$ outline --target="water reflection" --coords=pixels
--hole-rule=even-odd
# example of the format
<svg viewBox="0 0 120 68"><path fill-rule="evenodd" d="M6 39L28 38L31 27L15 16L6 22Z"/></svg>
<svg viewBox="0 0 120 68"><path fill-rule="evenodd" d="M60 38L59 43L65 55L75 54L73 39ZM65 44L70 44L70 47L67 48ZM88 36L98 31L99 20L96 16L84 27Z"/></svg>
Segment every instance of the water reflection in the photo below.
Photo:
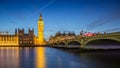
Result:
<svg viewBox="0 0 120 68"><path fill-rule="evenodd" d="M45 52L45 48L42 48L38 47L40 48L35 48L36 58L35 57L36 68L46 68L46 59Z"/></svg>
<svg viewBox="0 0 120 68"><path fill-rule="evenodd" d="M46 68L87 68L88 63L87 66L84 62L84 58L80 56L82 54L77 54L79 55L72 53L64 52L64 51L52 48L47 48L46 53L47 60L46 65L47 63ZM89 65L91 66L90 68L94 67L92 66L90 65L94 63L91 62Z"/></svg>
<svg viewBox="0 0 120 68"><path fill-rule="evenodd" d="M15 47L13 48L5 47L1 47L0 50L0 68L10 68L11 65L11 68L19 68L19 48Z"/></svg>
<svg viewBox="0 0 120 68"><path fill-rule="evenodd" d="M45 54L45 48L32 48L24 47L26 48L12 47L0 47L0 68L47 68L45 67L46 65L46 64L45 57L46 59Z"/></svg>
<svg viewBox="0 0 120 68"><path fill-rule="evenodd" d="M12 47L0 47L0 68L115 68L117 65L117 68L120 67L119 62L120 64L120 55L118 51L118 53L114 52L110 53L102 53L104 52L98 53L97 52L91 53L75 53L61 50L53 48L41 47L32 48L24 47L26 48Z"/></svg>
<svg viewBox="0 0 120 68"><path fill-rule="evenodd" d="M35 68L35 59L34 61L35 57L35 53L33 52L35 52L34 48L30 48L26 47L27 48L19 48L19 54L20 58L19 56L20 64L20 68Z"/></svg>

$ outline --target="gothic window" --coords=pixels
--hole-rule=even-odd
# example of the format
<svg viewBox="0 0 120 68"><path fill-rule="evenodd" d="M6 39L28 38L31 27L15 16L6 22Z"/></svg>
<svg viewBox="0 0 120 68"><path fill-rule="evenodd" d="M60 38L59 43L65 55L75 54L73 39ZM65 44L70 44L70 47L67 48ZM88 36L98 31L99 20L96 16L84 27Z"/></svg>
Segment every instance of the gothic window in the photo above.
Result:
<svg viewBox="0 0 120 68"><path fill-rule="evenodd" d="M22 33L19 34L22 35Z"/></svg>
<svg viewBox="0 0 120 68"><path fill-rule="evenodd" d="M32 44L32 41L30 41L30 44Z"/></svg>
<svg viewBox="0 0 120 68"><path fill-rule="evenodd" d="M22 43L22 41L19 42Z"/></svg>

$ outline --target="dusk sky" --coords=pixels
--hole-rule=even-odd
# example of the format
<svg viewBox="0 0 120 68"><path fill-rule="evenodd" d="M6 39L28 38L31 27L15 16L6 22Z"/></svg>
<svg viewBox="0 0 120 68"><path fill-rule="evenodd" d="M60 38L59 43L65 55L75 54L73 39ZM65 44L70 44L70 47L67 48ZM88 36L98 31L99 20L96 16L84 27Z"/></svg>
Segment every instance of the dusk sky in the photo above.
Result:
<svg viewBox="0 0 120 68"><path fill-rule="evenodd" d="M80 34L78 33L82 30L90 32L99 32L97 31L105 32L103 31L109 32L116 31L120 31L120 0L0 0L0 32L7 31L13 34L16 27L17 28L24 28L27 32L28 28L34 28L35 34L36 36L37 34L37 25L40 14L41 11L45 25L45 36L46 40L50 35L54 35L56 32L61 31L75 31L76 34Z"/></svg>

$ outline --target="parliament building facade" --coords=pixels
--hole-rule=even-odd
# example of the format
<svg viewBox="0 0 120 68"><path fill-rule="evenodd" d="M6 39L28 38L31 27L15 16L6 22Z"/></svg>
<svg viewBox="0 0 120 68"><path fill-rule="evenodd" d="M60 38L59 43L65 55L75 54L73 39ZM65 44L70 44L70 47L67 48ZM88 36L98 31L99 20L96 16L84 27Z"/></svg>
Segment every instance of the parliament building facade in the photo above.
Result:
<svg viewBox="0 0 120 68"><path fill-rule="evenodd" d="M42 17L41 13L38 21L38 36L35 36L34 33L34 29L30 29L29 27L28 32L29 33L25 33L24 30L25 29L15 29L15 33L12 35L7 32L0 32L0 46L29 46L40 45L44 45L45 44L44 37L44 22L42 18Z"/></svg>

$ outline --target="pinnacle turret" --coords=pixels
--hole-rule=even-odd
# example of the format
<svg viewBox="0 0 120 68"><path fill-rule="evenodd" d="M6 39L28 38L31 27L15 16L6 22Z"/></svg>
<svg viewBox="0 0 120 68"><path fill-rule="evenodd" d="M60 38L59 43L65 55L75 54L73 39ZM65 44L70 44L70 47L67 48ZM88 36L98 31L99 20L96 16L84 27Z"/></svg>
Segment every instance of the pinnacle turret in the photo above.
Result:
<svg viewBox="0 0 120 68"><path fill-rule="evenodd" d="M39 21L43 21L42 18L42 14L40 12L40 16Z"/></svg>

